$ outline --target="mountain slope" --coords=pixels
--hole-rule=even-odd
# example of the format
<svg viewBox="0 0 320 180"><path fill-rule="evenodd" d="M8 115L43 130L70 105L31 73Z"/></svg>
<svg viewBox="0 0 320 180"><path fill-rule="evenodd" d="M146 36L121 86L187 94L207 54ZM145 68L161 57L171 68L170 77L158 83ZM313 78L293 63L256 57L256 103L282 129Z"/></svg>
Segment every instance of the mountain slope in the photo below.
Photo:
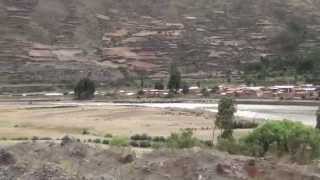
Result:
<svg viewBox="0 0 320 180"><path fill-rule="evenodd" d="M136 72L147 71L153 78L163 78L167 75L168 64L173 61L178 63L185 76L193 79L220 76L230 72L238 77L240 64L257 61L262 57L278 54L284 54L296 51L301 51L318 46L320 41L320 3L315 0L199 0L133 0L127 1L118 0L0 0L0 83L69 83L90 74L92 78L100 82L116 81Z"/></svg>

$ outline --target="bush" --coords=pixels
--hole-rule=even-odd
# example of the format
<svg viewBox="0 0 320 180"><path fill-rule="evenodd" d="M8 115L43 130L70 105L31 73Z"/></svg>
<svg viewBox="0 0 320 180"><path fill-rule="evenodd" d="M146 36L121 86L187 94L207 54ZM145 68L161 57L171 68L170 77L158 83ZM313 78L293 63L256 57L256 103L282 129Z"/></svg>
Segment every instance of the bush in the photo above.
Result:
<svg viewBox="0 0 320 180"><path fill-rule="evenodd" d="M95 139L93 142L97 144L100 144L101 143L101 139Z"/></svg>
<svg viewBox="0 0 320 180"><path fill-rule="evenodd" d="M104 137L107 138L112 138L114 136L112 134L108 133L107 134L106 133Z"/></svg>
<svg viewBox="0 0 320 180"><path fill-rule="evenodd" d="M12 138L13 141L26 141L30 139L27 137L19 137L17 138Z"/></svg>
<svg viewBox="0 0 320 180"><path fill-rule="evenodd" d="M140 143L140 147L143 148L147 148L151 147L151 145L150 141L141 141Z"/></svg>
<svg viewBox="0 0 320 180"><path fill-rule="evenodd" d="M157 142L166 142L167 141L165 137L161 136L157 136L153 138L152 141Z"/></svg>
<svg viewBox="0 0 320 180"><path fill-rule="evenodd" d="M210 93L207 88L203 88L201 91L202 96L207 98L208 97L210 96Z"/></svg>
<svg viewBox="0 0 320 180"><path fill-rule="evenodd" d="M140 140L152 140L152 137L147 135L148 134L140 134L142 135L138 134L134 134L136 135L131 136L131 140L137 140L135 141Z"/></svg>
<svg viewBox="0 0 320 180"><path fill-rule="evenodd" d="M88 78L84 78L79 81L74 89L75 98L78 100L83 100L92 99L94 97L95 89L95 85L93 81Z"/></svg>
<svg viewBox="0 0 320 180"><path fill-rule="evenodd" d="M113 137L111 141L110 140L110 145L115 146L120 146L124 147L129 145L129 139L125 137Z"/></svg>
<svg viewBox="0 0 320 180"><path fill-rule="evenodd" d="M130 141L130 146L135 147L139 147L140 146L139 142L134 140L135 141Z"/></svg>
<svg viewBox="0 0 320 180"><path fill-rule="evenodd" d="M40 139L38 138L40 137L34 136L30 139L33 141L36 141Z"/></svg>
<svg viewBox="0 0 320 180"><path fill-rule="evenodd" d="M90 133L88 129L83 129L82 131L82 135L89 135Z"/></svg>
<svg viewBox="0 0 320 180"><path fill-rule="evenodd" d="M250 129L257 128L259 125L260 124L254 121L251 121L243 120L241 121L234 121L233 124L233 128L236 129Z"/></svg>
<svg viewBox="0 0 320 180"><path fill-rule="evenodd" d="M176 148L180 149L187 148L191 148L199 144L199 142L195 137L194 139L192 130L188 130L183 130L179 133L172 133L170 137L169 136L168 141L167 143L170 148Z"/></svg>
<svg viewBox="0 0 320 180"><path fill-rule="evenodd" d="M103 139L102 144L107 145L109 144L109 140L104 140Z"/></svg>
<svg viewBox="0 0 320 180"><path fill-rule="evenodd" d="M138 96L142 96L146 94L145 93L143 90L139 90L137 93Z"/></svg>
<svg viewBox="0 0 320 180"><path fill-rule="evenodd" d="M232 138L218 138L218 142L217 147L219 150L227 152L231 154L247 154L245 146L244 147L242 143L236 142L238 141Z"/></svg>
<svg viewBox="0 0 320 180"><path fill-rule="evenodd" d="M165 88L163 83L161 82L156 82L154 88L154 89L159 90L164 90Z"/></svg>
<svg viewBox="0 0 320 180"><path fill-rule="evenodd" d="M182 89L182 93L186 95L187 94L189 94L190 90L190 89L189 85L185 84L184 84Z"/></svg>
<svg viewBox="0 0 320 180"><path fill-rule="evenodd" d="M272 121L274 122L269 122L258 128L249 135L242 140L244 144L248 147L248 152L252 155L264 156L268 152L273 150L279 155L289 154L292 159L296 161L303 162L320 157L320 133L318 130L305 126L301 123L286 121Z"/></svg>

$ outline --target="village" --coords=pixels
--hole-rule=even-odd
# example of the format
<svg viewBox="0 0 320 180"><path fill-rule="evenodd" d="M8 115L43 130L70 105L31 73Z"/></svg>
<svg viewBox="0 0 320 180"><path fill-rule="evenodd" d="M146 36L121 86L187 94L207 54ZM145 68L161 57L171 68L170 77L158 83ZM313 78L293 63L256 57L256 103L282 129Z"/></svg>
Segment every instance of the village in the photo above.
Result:
<svg viewBox="0 0 320 180"><path fill-rule="evenodd" d="M196 86L192 86L188 87L188 92L184 93L185 89L180 89L177 96L180 97L191 97L189 98L198 97L203 97L207 98L229 96L227 97L244 98L272 99L287 100L320 100L320 86L311 84L304 84L302 85L285 85L263 86L257 86L235 85L220 85L214 88L203 88ZM164 97L168 97L170 93L169 90L147 89L142 90L144 93L139 95L139 94L133 91L119 90L117 95L124 97L134 97L134 96L151 98ZM100 92L97 92L97 96Z"/></svg>

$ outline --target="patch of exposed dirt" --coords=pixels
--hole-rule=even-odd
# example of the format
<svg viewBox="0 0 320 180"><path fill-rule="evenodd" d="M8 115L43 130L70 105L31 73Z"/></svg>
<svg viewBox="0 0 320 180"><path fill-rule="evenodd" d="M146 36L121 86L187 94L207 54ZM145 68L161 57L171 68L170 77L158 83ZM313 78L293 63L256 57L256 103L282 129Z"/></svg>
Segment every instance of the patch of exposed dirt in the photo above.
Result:
<svg viewBox="0 0 320 180"><path fill-rule="evenodd" d="M190 150L171 151L165 150L148 153L138 158L132 150L112 148L105 149L74 142L69 139L60 144L50 142L44 143L23 143L4 148L0 152L0 180L16 180L20 179L27 180L96 180L100 179L109 180L207 180L227 180L248 179L275 180L279 179L292 180L318 180L320 170L316 168L298 166L294 165L281 165L267 160L248 158L250 157L231 156L214 150L206 151L194 149Z"/></svg>

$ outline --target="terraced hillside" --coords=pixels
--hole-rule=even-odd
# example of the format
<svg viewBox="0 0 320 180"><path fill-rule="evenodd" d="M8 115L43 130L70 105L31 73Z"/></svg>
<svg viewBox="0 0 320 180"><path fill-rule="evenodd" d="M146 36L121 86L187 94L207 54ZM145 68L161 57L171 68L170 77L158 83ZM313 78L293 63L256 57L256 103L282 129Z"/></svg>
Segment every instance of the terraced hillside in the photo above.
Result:
<svg viewBox="0 0 320 180"><path fill-rule="evenodd" d="M142 71L147 71L153 78L161 78L167 75L168 64L173 61L178 63L185 76L192 79L221 76L231 72L236 78L239 74L240 64L257 61L262 57L295 52L317 47L320 42L320 2L315 0L178 0L71 0L0 0L0 83L69 83L89 74L94 79L100 82L116 81Z"/></svg>

